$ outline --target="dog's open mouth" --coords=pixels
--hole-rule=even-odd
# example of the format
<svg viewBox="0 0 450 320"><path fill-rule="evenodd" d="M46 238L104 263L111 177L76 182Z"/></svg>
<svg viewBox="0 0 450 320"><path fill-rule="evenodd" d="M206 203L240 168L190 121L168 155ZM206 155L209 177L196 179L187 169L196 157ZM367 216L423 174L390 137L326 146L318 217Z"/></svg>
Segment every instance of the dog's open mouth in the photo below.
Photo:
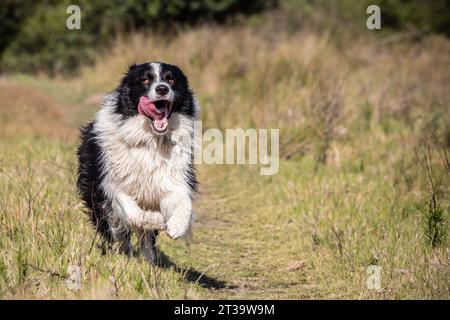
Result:
<svg viewBox="0 0 450 320"><path fill-rule="evenodd" d="M156 114L152 122L153 129L159 133L164 133L167 131L168 125L168 117L170 109L171 104L169 101L165 100L159 100L154 102L154 104L156 108Z"/></svg>
<svg viewBox="0 0 450 320"><path fill-rule="evenodd" d="M172 106L172 102L168 100L164 100L152 101L146 96L141 96L139 101L138 108L139 113L146 116L151 119L152 129L158 134L163 134L167 132L168 128L168 118L170 115L171 108Z"/></svg>

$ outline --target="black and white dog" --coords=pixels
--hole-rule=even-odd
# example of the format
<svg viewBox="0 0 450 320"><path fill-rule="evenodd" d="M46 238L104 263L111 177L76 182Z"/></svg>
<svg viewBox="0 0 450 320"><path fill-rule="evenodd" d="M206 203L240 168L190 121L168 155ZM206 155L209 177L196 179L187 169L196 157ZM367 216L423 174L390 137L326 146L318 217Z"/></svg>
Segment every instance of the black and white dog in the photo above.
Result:
<svg viewBox="0 0 450 320"><path fill-rule="evenodd" d="M196 192L197 183L193 163L194 133L194 123L199 113L199 105L189 86L187 78L179 68L173 65L155 62L138 65L131 65L117 89L105 96L100 110L96 115L94 121L81 129L81 144L78 150L78 158L79 162L77 186L84 204L88 209L91 220L97 230L108 243L120 242L122 251L131 253L130 237L132 230L136 232L140 241L140 250L151 264L156 264L155 240L159 231L165 231L173 239L182 237L189 231L193 218L192 200Z"/></svg>

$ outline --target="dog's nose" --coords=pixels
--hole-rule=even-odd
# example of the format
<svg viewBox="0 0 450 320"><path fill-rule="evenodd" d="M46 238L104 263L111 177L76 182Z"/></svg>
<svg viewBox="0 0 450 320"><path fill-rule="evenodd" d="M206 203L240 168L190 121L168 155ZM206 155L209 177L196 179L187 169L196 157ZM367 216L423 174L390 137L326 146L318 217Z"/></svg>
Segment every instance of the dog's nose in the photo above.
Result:
<svg viewBox="0 0 450 320"><path fill-rule="evenodd" d="M169 91L169 88L165 85L158 85L155 89L156 93L159 93L157 94L164 96L162 95L166 95Z"/></svg>

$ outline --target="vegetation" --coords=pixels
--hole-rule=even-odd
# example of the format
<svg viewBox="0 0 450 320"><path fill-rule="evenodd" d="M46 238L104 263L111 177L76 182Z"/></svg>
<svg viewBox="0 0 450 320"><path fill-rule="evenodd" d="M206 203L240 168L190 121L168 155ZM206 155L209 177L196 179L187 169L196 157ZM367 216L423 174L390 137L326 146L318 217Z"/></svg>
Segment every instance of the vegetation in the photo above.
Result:
<svg viewBox="0 0 450 320"><path fill-rule="evenodd" d="M120 32L156 28L163 33L174 33L176 28L184 25L210 21L222 21L229 20L238 13L243 14L255 13L269 6L272 1L264 0L249 1L239 0L198 0L194 1L182 0L173 1L159 0L146 1L140 0L102 0L98 1L80 0L76 2L81 11L81 29L69 33L66 24L66 19L70 16L66 11L69 6L76 3L70 0L38 0L24 6L22 1L12 0L5 0L0 10L0 20L4 23L0 27L0 36L3 42L0 46L1 64L1 69L30 72L35 72L45 71L55 73L68 73L72 72L83 63L91 63L99 49L104 49L111 45L115 36Z"/></svg>
<svg viewBox="0 0 450 320"><path fill-rule="evenodd" d="M276 10L233 26L201 25L181 32L168 39L162 35L137 32L116 38L110 50L98 55L93 65L81 67L78 75L68 78L61 76L11 74L0 79L0 292L0 298L140 298L149 299L172 298L267 298L449 299L450 255L448 232L450 213L449 153L450 147L450 91L450 40L443 35L425 34L419 39L396 38L373 31L307 24L297 28L292 26L304 12ZM203 128L280 128L280 172L273 176L260 176L258 166L199 165L200 195L195 204L197 217L191 241L172 241L163 234L159 237L162 267L149 267L143 260L114 253L103 255L96 245L98 238L84 215L75 187L77 128L97 111L102 94L113 89L130 62L168 61L179 65L187 74L201 102ZM366 287L367 267L378 264L382 269L381 290ZM81 289L72 291L66 284L69 266L78 266L81 271Z"/></svg>
<svg viewBox="0 0 450 320"><path fill-rule="evenodd" d="M449 35L450 25L450 2L446 0L435 0L431 3L418 0L365 0L361 1L347 0L328 1L324 0L258 0L254 1L236 0L198 0L194 1L182 0L173 1L157 0L150 1L136 0L106 0L96 1L80 0L76 3L81 9L82 26L80 30L68 32L65 22L69 15L65 10L74 1L37 0L25 5L19 0L4 0L0 9L0 71L9 71L65 73L73 73L82 64L92 63L100 49L106 50L113 45L114 39L119 33L132 30L157 31L167 36L174 35L188 26L207 22L226 23L237 20L244 15L254 14L270 8L277 8L291 14L285 15L291 27L296 28L302 25L313 25L337 32L345 25L360 29L365 28L366 9L369 4L378 4L382 9L383 30L387 32L394 30L408 30L415 37L431 32L443 33Z"/></svg>

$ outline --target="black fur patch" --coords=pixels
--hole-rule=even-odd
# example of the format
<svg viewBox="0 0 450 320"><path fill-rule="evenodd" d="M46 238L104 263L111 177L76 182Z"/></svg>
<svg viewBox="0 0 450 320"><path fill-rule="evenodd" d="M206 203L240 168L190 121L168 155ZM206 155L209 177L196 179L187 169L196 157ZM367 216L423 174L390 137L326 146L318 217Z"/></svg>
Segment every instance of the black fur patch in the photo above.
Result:
<svg viewBox="0 0 450 320"><path fill-rule="evenodd" d="M100 170L101 162L100 158L101 154L100 146L97 144L95 135L93 131L93 122L81 128L81 143L78 149L77 153L79 165L78 172L77 187L82 200L88 212L91 221L97 230L106 240L111 241L112 237L107 217L111 209L111 204L106 198L99 186L103 178Z"/></svg>

